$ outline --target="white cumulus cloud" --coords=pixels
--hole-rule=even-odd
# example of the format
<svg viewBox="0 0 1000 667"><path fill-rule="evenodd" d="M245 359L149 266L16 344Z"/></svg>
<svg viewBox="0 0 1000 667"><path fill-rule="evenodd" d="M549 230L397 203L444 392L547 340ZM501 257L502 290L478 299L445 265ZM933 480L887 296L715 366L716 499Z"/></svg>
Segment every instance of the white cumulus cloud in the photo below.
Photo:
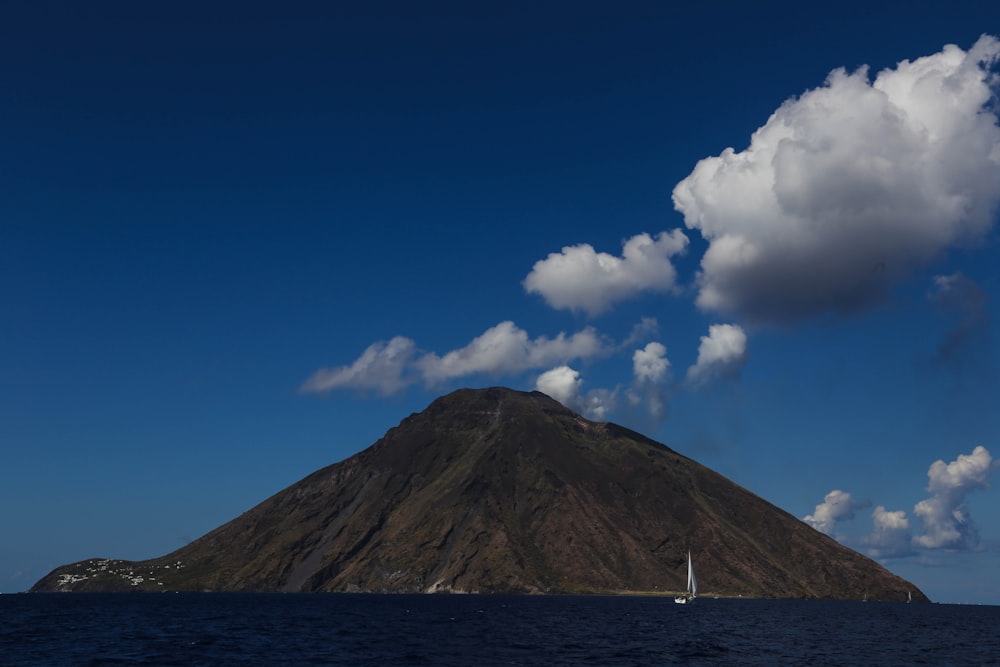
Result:
<svg viewBox="0 0 1000 667"><path fill-rule="evenodd" d="M650 342L644 348L637 350L633 353L633 369L635 378L640 381L647 382L660 383L666 378L670 368L670 363L666 356L666 347L658 342Z"/></svg>
<svg viewBox="0 0 1000 667"><path fill-rule="evenodd" d="M671 365L667 356L667 348L661 343L655 341L648 343L644 348L633 351L633 380L626 393L628 404L641 413L640 421L646 422L651 420L649 426L654 426L663 420L667 413L667 399L664 384L670 380Z"/></svg>
<svg viewBox="0 0 1000 667"><path fill-rule="evenodd" d="M719 324L709 326L709 335L701 337L696 363L687 370L687 381L698 384L717 378L735 377L748 358L746 333L740 326L732 324Z"/></svg>
<svg viewBox="0 0 1000 667"><path fill-rule="evenodd" d="M904 510L890 511L880 504L872 513L873 531L859 540L871 556L877 558L895 558L915 555L914 548L930 549L975 550L979 543L979 537L966 505L966 498L973 490L987 487L990 476L1000 466L985 447L978 446L969 454L961 454L953 462L935 461L928 470L929 483L927 489L932 496L915 504L913 514L920 520L921 532L913 536L911 522ZM853 518L855 510L865 505L854 502L849 494L838 490L830 491L812 515L805 516L804 521L830 535L839 521Z"/></svg>
<svg viewBox="0 0 1000 667"><path fill-rule="evenodd" d="M910 523L904 510L890 511L880 504L872 512L873 532L862 541L868 546L868 554L875 558L886 558L907 556L912 553L911 542Z"/></svg>
<svg viewBox="0 0 1000 667"><path fill-rule="evenodd" d="M569 336L561 333L554 338L542 336L530 340L528 333L510 321L505 321L489 329L462 348L451 351L442 356L430 352L418 360L417 365L428 383L479 373L496 374L514 373L577 359L585 359L601 354L606 346L593 328L588 327Z"/></svg>
<svg viewBox="0 0 1000 667"><path fill-rule="evenodd" d="M616 392L603 389L595 389L583 394L582 389L583 382L578 371L564 365L549 370L539 375L536 381L536 389L592 420L601 421L606 420L608 414L614 410L616 405Z"/></svg>
<svg viewBox="0 0 1000 667"><path fill-rule="evenodd" d="M387 342L381 341L372 344L352 364L315 371L300 387L302 393L323 393L338 389L373 390L385 395L393 394L414 383L421 382L432 385L446 380L478 374L509 375L575 360L588 359L608 353L613 348L590 326L570 335L560 333L552 338L541 336L531 339L526 332L511 321L504 321L488 329L465 346L440 356L432 352L419 353L415 341L398 335Z"/></svg>
<svg viewBox="0 0 1000 667"><path fill-rule="evenodd" d="M816 505L813 514L805 516L803 520L815 529L828 535L832 535L837 522L854 518L856 508L863 506L853 500L850 493L835 489L829 492L824 498L824 502Z"/></svg>
<svg viewBox="0 0 1000 667"><path fill-rule="evenodd" d="M963 550L976 548L978 541L978 535L967 508L966 497L974 489L987 487L989 477L996 468L991 455L985 447L977 446L970 455L960 454L956 460L946 464L943 460L934 461L928 472L929 483L927 489L933 496L917 503L913 513L919 517L922 525L922 533L914 538L914 545L930 549L942 548Z"/></svg>
<svg viewBox="0 0 1000 667"><path fill-rule="evenodd" d="M580 394L582 383L579 372L568 366L559 366L543 373L536 379L536 389L569 407L576 402Z"/></svg>
<svg viewBox="0 0 1000 667"><path fill-rule="evenodd" d="M889 284L952 246L983 237L993 225L1000 196L1000 135L994 103L999 78L990 70L1000 58L1000 41L984 35L967 52L952 44L933 54L880 71L872 82L865 67L851 73L839 68L830 74L824 85L785 102L752 136L749 147L739 152L729 147L718 156L704 159L673 190L673 201L689 229L697 229L710 244L700 263L698 307L762 323L784 323L824 312L853 313L881 300Z"/></svg>
<svg viewBox="0 0 1000 667"><path fill-rule="evenodd" d="M317 371L304 382L300 388L303 393L321 393L342 388L365 390L374 390L384 395L392 394L402 389L410 383L406 376L407 368L417 350L413 340L398 335L387 342L381 341L371 344L353 364L329 369L325 368Z"/></svg>
<svg viewBox="0 0 1000 667"><path fill-rule="evenodd" d="M550 253L546 259L537 261L523 282L526 292L540 294L552 308L587 312L591 316L598 315L620 301L630 298L643 291L665 292L675 288L677 275L670 258L684 251L689 240L681 230L660 233L654 238L644 232L624 241L622 257L596 251L589 243L564 247L560 253Z"/></svg>

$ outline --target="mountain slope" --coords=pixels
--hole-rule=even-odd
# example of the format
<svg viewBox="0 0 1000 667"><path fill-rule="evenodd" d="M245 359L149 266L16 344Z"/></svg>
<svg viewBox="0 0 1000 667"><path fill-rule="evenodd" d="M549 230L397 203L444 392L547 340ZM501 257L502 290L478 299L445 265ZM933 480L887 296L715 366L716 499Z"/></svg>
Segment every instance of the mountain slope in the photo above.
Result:
<svg viewBox="0 0 1000 667"><path fill-rule="evenodd" d="M541 393L494 389L460 390L434 401L426 410L405 419L367 450L316 472L185 547L163 557L139 562L94 559L58 568L37 583L33 591L74 590L351 591L396 592L457 591L476 592L645 592L682 590L685 582L687 550L692 550L703 594L785 597L904 599L909 590L920 600L927 599L909 583L700 464L621 426L588 421Z"/></svg>

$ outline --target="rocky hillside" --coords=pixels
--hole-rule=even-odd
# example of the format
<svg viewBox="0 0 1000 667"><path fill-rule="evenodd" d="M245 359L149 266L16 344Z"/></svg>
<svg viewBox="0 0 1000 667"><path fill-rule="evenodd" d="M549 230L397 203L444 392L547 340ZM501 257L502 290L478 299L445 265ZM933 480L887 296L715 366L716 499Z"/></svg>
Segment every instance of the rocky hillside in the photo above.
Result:
<svg viewBox="0 0 1000 667"><path fill-rule="evenodd" d="M494 388L457 391L434 401L425 411L409 416L368 449L310 475L237 518L169 555L141 562L95 559L60 567L39 581L32 591L299 591L587 593L679 591L685 584L687 550L691 550L703 595L774 597L904 600L910 590L915 600L927 600L913 585L698 463L621 426L588 421L543 394Z"/></svg>

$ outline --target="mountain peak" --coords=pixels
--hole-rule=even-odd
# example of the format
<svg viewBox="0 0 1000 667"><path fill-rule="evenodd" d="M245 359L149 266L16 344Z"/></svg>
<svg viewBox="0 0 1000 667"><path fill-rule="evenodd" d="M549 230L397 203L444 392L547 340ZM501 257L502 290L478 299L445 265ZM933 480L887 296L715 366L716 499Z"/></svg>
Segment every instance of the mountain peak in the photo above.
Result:
<svg viewBox="0 0 1000 667"><path fill-rule="evenodd" d="M480 389L462 388L435 399L421 415L431 419L439 419L443 416L449 416L457 420L457 424L465 424L482 416L491 421L496 422L511 414L521 415L534 412L580 419L584 419L554 399L539 391L526 392L498 386Z"/></svg>

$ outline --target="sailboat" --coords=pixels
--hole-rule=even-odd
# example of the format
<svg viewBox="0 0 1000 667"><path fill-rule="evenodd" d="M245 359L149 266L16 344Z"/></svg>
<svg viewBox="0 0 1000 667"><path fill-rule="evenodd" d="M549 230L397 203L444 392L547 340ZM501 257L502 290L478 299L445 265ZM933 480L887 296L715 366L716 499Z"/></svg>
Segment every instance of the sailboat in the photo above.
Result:
<svg viewBox="0 0 1000 667"><path fill-rule="evenodd" d="M675 603L682 604L686 604L692 602L697 596L697 582L692 564L691 555L689 550L688 555L688 571L686 592L679 596L675 597Z"/></svg>

